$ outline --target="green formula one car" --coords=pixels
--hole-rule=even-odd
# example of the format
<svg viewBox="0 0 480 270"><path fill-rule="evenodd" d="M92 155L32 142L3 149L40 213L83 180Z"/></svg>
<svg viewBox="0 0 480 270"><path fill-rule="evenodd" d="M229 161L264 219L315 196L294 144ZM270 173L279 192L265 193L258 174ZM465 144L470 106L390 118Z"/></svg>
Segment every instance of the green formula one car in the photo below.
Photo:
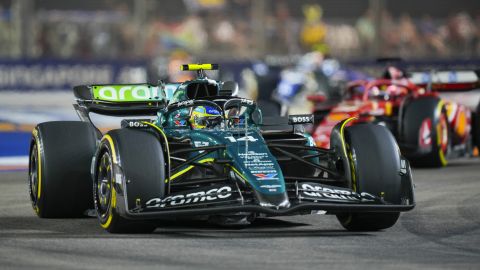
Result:
<svg viewBox="0 0 480 270"><path fill-rule="evenodd" d="M44 218L57 218L83 216L89 209L94 209L102 227L112 233L152 232L160 219L203 218L222 224L248 224L258 217L321 213L336 215L342 226L349 230L379 230L393 226L402 211L411 210L415 205L411 172L408 161L402 157L391 133L383 126L368 124L345 127L348 119L335 126L332 132L330 150L316 147L312 138L304 132L303 125L314 121L312 115L293 115L283 118L263 118L260 110L252 100L235 97L236 83L211 80L206 77L204 70L215 69L217 65L207 64L183 65L183 70L196 70L199 76L194 80L178 83L114 85L85 85L74 87L77 103L73 105L82 121L65 121L41 123L34 129L30 149L29 182L30 199L38 216ZM102 134L90 120L91 113L121 117L121 127Z"/></svg>

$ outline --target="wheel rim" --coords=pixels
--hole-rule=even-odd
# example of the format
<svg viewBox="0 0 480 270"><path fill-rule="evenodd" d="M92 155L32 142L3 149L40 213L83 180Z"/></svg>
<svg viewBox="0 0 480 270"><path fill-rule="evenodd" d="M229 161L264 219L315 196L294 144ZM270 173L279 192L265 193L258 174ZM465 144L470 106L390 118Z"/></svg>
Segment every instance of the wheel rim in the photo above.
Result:
<svg viewBox="0 0 480 270"><path fill-rule="evenodd" d="M31 150L29 169L29 186L30 196L32 203L34 206L34 208L37 204L38 182L38 167L37 146L35 143Z"/></svg>
<svg viewBox="0 0 480 270"><path fill-rule="evenodd" d="M109 210L111 202L112 190L112 165L111 158L108 152L105 152L102 156L99 163L97 170L97 175L95 185L95 204L98 215L103 220L107 218L109 214Z"/></svg>
<svg viewBox="0 0 480 270"><path fill-rule="evenodd" d="M446 154L448 150L448 128L447 121L445 116L446 115L442 113L440 117L440 120L437 126L437 133L438 139L437 143L443 153Z"/></svg>

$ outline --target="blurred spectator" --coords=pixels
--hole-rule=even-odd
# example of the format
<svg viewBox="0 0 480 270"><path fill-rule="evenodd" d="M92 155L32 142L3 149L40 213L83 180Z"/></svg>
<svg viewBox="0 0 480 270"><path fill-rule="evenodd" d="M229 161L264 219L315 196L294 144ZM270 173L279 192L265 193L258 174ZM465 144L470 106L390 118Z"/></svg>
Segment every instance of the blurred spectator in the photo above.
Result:
<svg viewBox="0 0 480 270"><path fill-rule="evenodd" d="M207 34L205 31L202 20L194 14L187 16L187 18L183 21L179 27L174 30L174 34L179 41L180 45L188 50L195 52L201 51L206 48L207 42Z"/></svg>
<svg viewBox="0 0 480 270"><path fill-rule="evenodd" d="M413 51L420 52L421 41L418 35L417 29L413 22L411 18L408 14L403 14L400 18L398 29L399 37L399 50L400 56L404 57L408 57L411 52Z"/></svg>
<svg viewBox="0 0 480 270"><path fill-rule="evenodd" d="M445 45L443 37L439 33L438 27L437 27L430 15L424 15L421 20L419 24L419 29L421 37L423 37L424 44L423 53L426 56L430 57L435 55L444 56L448 55L448 49Z"/></svg>
<svg viewBox="0 0 480 270"><path fill-rule="evenodd" d="M382 21L380 37L383 41L382 43L383 47L381 49L383 55L395 55L399 47L400 37L398 29L398 25L395 22L392 16L387 10L383 10L381 16L382 14Z"/></svg>
<svg viewBox="0 0 480 270"><path fill-rule="evenodd" d="M475 23L476 27L475 44L475 48L474 55L478 56L479 54L480 56L480 12L478 12L476 16Z"/></svg>
<svg viewBox="0 0 480 270"><path fill-rule="evenodd" d="M473 43L475 35L475 26L471 18L468 14L464 12L460 12L450 18L448 24L447 23L449 37L452 48L457 53L463 56L471 56L474 48Z"/></svg>
<svg viewBox="0 0 480 270"><path fill-rule="evenodd" d="M121 59L168 57L173 51L180 49L202 58L255 58L262 54L288 55L295 54L299 55L315 49L339 58L360 58L376 56L399 56L407 58L436 57L480 57L480 14L472 18L468 10L452 14L447 18L405 13L399 14L392 10L381 9L380 33L376 33L375 15L368 5L360 4L356 7L358 14L363 14L361 8L365 8L363 15L356 17L334 17L319 5L306 0L262 0L264 10L259 13L259 1L247 0L165 0L161 1L147 0L136 2L132 0L98 0L96 6L83 9L81 3L65 2L65 8L56 10L45 8L34 9L31 26L33 45L24 56L30 57L73 58L89 59L94 58ZM18 44L26 35L22 30L24 26L12 17L12 5L0 7L0 57L19 57L23 49ZM137 14L135 7L139 3L143 3L146 12ZM35 2L38 6L51 0ZM255 19L256 14L262 14L261 20Z"/></svg>
<svg viewBox="0 0 480 270"><path fill-rule="evenodd" d="M357 21L355 26L360 40L362 50L366 51L366 52L370 53L370 49L373 44L375 38L376 32L376 31L374 23L374 18L372 10L369 8Z"/></svg>
<svg viewBox="0 0 480 270"><path fill-rule="evenodd" d="M304 21L301 32L301 42L305 49L310 50L315 49L321 47L325 48L324 40L326 36L327 28L322 19L323 11L320 5L307 5L302 7L303 12L304 16Z"/></svg>
<svg viewBox="0 0 480 270"><path fill-rule="evenodd" d="M213 39L218 43L220 47L224 49L233 47L235 40L236 31L231 21L227 19L222 15L221 14L217 14L218 18L217 23L214 27L212 32L213 36Z"/></svg>

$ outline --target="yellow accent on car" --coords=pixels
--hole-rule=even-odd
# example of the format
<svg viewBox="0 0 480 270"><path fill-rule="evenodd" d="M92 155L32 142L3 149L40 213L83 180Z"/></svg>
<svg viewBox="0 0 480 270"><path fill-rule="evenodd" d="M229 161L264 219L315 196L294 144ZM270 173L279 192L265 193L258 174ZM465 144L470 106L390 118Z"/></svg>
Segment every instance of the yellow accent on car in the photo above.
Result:
<svg viewBox="0 0 480 270"><path fill-rule="evenodd" d="M37 205L39 200L41 196L42 180L42 164L41 159L40 142L38 136L38 130L36 129L35 128L32 132L33 137L34 135L36 145L37 145L37 163L37 171L38 169L37 175L38 179L37 190ZM36 210L37 214L39 211L38 205L35 210Z"/></svg>
<svg viewBox="0 0 480 270"><path fill-rule="evenodd" d="M391 116L392 114L392 110L393 112L392 108L393 106L391 102L386 102L385 105L385 115L387 116Z"/></svg>
<svg viewBox="0 0 480 270"><path fill-rule="evenodd" d="M170 170L170 155L169 146L166 134L165 135L164 131L157 126L152 123L145 121L141 123L148 125L152 127L156 130L161 134L165 141L167 153L167 157L168 161L167 164L169 172ZM165 182L166 184L168 181L168 179L166 179Z"/></svg>
<svg viewBox="0 0 480 270"><path fill-rule="evenodd" d="M105 229L109 227L112 221L113 217L113 210L116 206L116 192L114 187L112 185L111 192L112 192L111 199L111 207L109 210L109 215L106 222L100 224L102 228L106 228Z"/></svg>
<svg viewBox="0 0 480 270"><path fill-rule="evenodd" d="M185 64L187 65L182 65L181 68L182 71L188 71L205 70L213 70L218 69L218 65L212 64Z"/></svg>
<svg viewBox="0 0 480 270"><path fill-rule="evenodd" d="M444 135L440 135L442 131L443 132L442 128L442 124L440 123L438 123L437 126L437 144L439 147L439 158L442 165L442 166L446 166L448 162L447 161L445 157L444 153L441 146L442 142L443 141L441 141Z"/></svg>
<svg viewBox="0 0 480 270"><path fill-rule="evenodd" d="M347 123L348 123L358 118L355 117L351 117L347 119L345 119L340 128L340 133L342 142L342 146L345 156L348 156L346 149L346 147L344 139L344 129Z"/></svg>
<svg viewBox="0 0 480 270"><path fill-rule="evenodd" d="M109 215L106 222L99 224L105 229L109 227L112 221L113 217L113 209L116 208L116 193L115 188L112 184L111 187L111 193L112 193L110 198L111 202L111 207L109 210ZM115 165L118 161L117 162L116 151L114 145L113 140L109 134L105 134L102 140L106 140L109 144L112 156L112 160ZM115 176L112 172L112 178ZM113 179L111 179L110 179L112 182L113 184ZM110 167L111 166L107 167L110 168Z"/></svg>
<svg viewBox="0 0 480 270"><path fill-rule="evenodd" d="M456 128L455 126L456 133L463 137L464 136L465 136L467 129L467 117L465 111L461 110L458 114L456 124L457 122Z"/></svg>
<svg viewBox="0 0 480 270"><path fill-rule="evenodd" d="M349 158L349 161L351 169L352 187L353 191L356 191L356 182L355 171L352 154L351 153L347 153L346 145L344 137L344 129L347 123L348 123L356 119L356 117L350 117L343 122L340 128L340 132L342 144L342 146L345 156Z"/></svg>
<svg viewBox="0 0 480 270"><path fill-rule="evenodd" d="M191 165L186 168L178 172L173 175L172 175L170 179L167 179L166 178L165 183L168 183L168 181L172 181L176 178L177 178L182 175L189 171L196 166ZM198 161L198 163L202 163L213 162L214 160L214 158L208 158Z"/></svg>
<svg viewBox="0 0 480 270"><path fill-rule="evenodd" d="M440 118L440 116L445 104L443 100L439 100L441 101L437 104L436 112L434 113L436 114L435 117ZM442 166L446 166L448 163L444 154L441 148L442 147L440 147L439 152L439 158L442 165ZM438 146L441 146L440 135L439 135L441 131L441 125L440 122L437 126L437 144Z"/></svg>
<svg viewBox="0 0 480 270"><path fill-rule="evenodd" d="M228 166L237 174L246 181L248 182L247 178L241 173L233 166L229 164L226 165Z"/></svg>
<svg viewBox="0 0 480 270"><path fill-rule="evenodd" d="M110 135L109 134L105 134L107 135L104 135L103 139L107 140L110 146L112 153L112 157L114 165L115 164L117 164L117 160L116 153L113 141Z"/></svg>
<svg viewBox="0 0 480 270"><path fill-rule="evenodd" d="M435 114L436 117L440 117L440 115L445 103L444 103L443 99L442 101L441 99L437 105L437 107L435 112L436 116Z"/></svg>

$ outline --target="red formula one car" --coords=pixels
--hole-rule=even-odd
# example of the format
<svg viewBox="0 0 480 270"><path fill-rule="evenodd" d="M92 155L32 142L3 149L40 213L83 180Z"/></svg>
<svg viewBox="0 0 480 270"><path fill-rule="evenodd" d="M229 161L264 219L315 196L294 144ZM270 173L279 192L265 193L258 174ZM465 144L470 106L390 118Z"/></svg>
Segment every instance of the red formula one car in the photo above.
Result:
<svg viewBox="0 0 480 270"><path fill-rule="evenodd" d="M313 137L318 147L329 147L330 133L334 125L347 118L355 117L348 125L371 122L386 126L396 138L402 153L415 165L437 167L445 166L449 158L467 155L478 151L478 147L479 137L477 129L472 129L472 113L470 109L463 105L441 98L437 89L457 89L461 87L480 88L478 82L470 84L449 83L424 85L412 83L409 79L402 77L384 79L354 81L347 86L345 100L333 106L328 107L322 106L322 99L317 96L312 96L308 99L316 103L314 114L318 117L313 132ZM473 141L478 145L473 145Z"/></svg>

